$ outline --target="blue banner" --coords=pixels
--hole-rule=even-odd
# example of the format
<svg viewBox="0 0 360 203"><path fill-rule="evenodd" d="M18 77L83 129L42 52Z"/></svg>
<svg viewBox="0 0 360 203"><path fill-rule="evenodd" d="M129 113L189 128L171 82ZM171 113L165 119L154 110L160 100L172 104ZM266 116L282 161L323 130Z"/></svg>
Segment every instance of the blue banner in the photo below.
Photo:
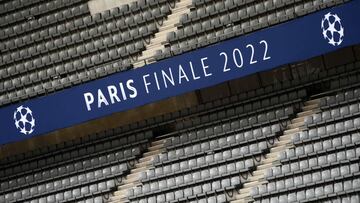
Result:
<svg viewBox="0 0 360 203"><path fill-rule="evenodd" d="M7 106L0 109L0 145L26 139L60 129L68 127L118 112L141 106L145 104L217 84L254 73L272 69L278 66L303 60L352 45L359 44L360 40L360 1L356 0L333 8L328 9L253 33L239 37L201 49L193 51L152 64L138 69L112 75L102 79L83 84L42 97L37 98L18 104Z"/></svg>

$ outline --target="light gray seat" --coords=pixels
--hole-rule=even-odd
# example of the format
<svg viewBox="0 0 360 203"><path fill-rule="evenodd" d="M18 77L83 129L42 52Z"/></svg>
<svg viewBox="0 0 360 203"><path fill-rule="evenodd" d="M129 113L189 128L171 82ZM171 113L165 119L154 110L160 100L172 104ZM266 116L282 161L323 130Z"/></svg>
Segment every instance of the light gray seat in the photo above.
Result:
<svg viewBox="0 0 360 203"><path fill-rule="evenodd" d="M98 185L97 184L93 184L89 186L89 191L90 193L94 193L98 191Z"/></svg>
<svg viewBox="0 0 360 203"><path fill-rule="evenodd" d="M59 202L64 200L64 193L60 192L62 193L57 193L55 196L56 203L57 202Z"/></svg>
<svg viewBox="0 0 360 203"><path fill-rule="evenodd" d="M67 200L72 198L72 191L65 191L64 194L64 200Z"/></svg>
<svg viewBox="0 0 360 203"><path fill-rule="evenodd" d="M101 196L99 197L95 197L94 199L94 203L103 203L104 201L102 197Z"/></svg>

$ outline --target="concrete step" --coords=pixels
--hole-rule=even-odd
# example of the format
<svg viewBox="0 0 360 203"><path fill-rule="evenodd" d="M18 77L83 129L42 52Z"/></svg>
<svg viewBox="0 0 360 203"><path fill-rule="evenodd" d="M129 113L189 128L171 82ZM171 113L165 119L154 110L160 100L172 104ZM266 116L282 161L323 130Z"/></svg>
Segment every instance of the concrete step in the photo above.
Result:
<svg viewBox="0 0 360 203"><path fill-rule="evenodd" d="M293 146L292 141L291 143L291 139L289 140L283 140L279 141L279 146L283 145L284 147L285 145L285 149L290 147Z"/></svg>
<svg viewBox="0 0 360 203"><path fill-rule="evenodd" d="M266 160L265 158L262 162L262 164L271 163L277 160L279 153L280 152L272 152L268 154L266 154Z"/></svg>
<svg viewBox="0 0 360 203"><path fill-rule="evenodd" d="M264 175L262 174L266 171L267 167L265 166L271 167L272 165L272 163L267 163L263 166L264 165L261 165L256 168L258 169L253 172L253 176L255 176L261 178L263 178L258 176ZM264 167L261 167L262 166Z"/></svg>
<svg viewBox="0 0 360 203"><path fill-rule="evenodd" d="M295 133L290 133L292 134L288 134L280 136L279 139L281 141L287 140L291 140L294 134ZM273 146L277 146L280 144L278 143L276 143L276 145Z"/></svg>
<svg viewBox="0 0 360 203"><path fill-rule="evenodd" d="M252 202L250 200L242 199L238 199L236 200L230 201L230 203L247 203Z"/></svg>
<svg viewBox="0 0 360 203"><path fill-rule="evenodd" d="M248 203L243 199L238 199L230 201L230 203Z"/></svg>
<svg viewBox="0 0 360 203"><path fill-rule="evenodd" d="M150 161L143 161L136 164L135 165L136 168L141 168L149 166L152 164L152 160L148 160Z"/></svg>
<svg viewBox="0 0 360 203"><path fill-rule="evenodd" d="M304 122L304 118L306 117L299 117L292 119L292 121L290 122L295 123Z"/></svg>
<svg viewBox="0 0 360 203"><path fill-rule="evenodd" d="M176 30L169 29L171 30L167 30L167 32L165 34L163 33L155 35L154 41L153 39L151 42L152 43L148 45L148 47L149 49L154 47L157 46L162 46L162 41L163 43L166 39L166 36L168 32L174 31Z"/></svg>
<svg viewBox="0 0 360 203"><path fill-rule="evenodd" d="M264 163L266 164L262 164L258 166L257 165L257 170L253 172L255 173L256 171L260 171L260 173L265 172L265 170L272 167L274 165L271 163Z"/></svg>
<svg viewBox="0 0 360 203"><path fill-rule="evenodd" d="M143 66L149 63L149 59L153 56L153 52L147 51L150 49L146 49L148 50L143 51L141 57L139 57L137 61L133 63L134 67L135 65L140 66L140 65Z"/></svg>
<svg viewBox="0 0 360 203"><path fill-rule="evenodd" d="M239 193L241 194L236 194L235 196L236 200L229 201L232 203L241 203L239 202L243 203L245 202L246 203L250 202L250 201L252 198L249 193Z"/></svg>
<svg viewBox="0 0 360 203"><path fill-rule="evenodd" d="M127 175L125 180L136 178L138 178L141 172L134 172L132 169L130 173L130 174Z"/></svg>
<svg viewBox="0 0 360 203"><path fill-rule="evenodd" d="M284 135L295 134L293 133L299 132L299 128L291 128L293 129L289 129L284 131Z"/></svg>
<svg viewBox="0 0 360 203"><path fill-rule="evenodd" d="M178 2L177 2L174 9L171 9L171 14L164 20L162 25L158 25L159 31L155 34L154 38L151 39L150 44L146 45L146 48L144 52L143 50L142 56L141 56L139 61L141 60L145 60L154 56L155 51L160 49L164 49L164 45L162 43L166 41L166 37L169 32L178 30L177 29L176 24L179 23L179 19L184 13L188 13L190 10L189 6L193 4L191 0L182 0ZM133 66L136 67L140 67L145 65L144 61L141 63L137 63Z"/></svg>
<svg viewBox="0 0 360 203"><path fill-rule="evenodd" d="M238 194L233 198L229 199L231 203L243 203L254 202L250 194L251 189L267 182L264 178L265 171L279 164L278 158L279 154L291 146L292 146L291 141L295 133L299 132L304 123L304 118L309 115L311 115L315 112L318 107L319 100L312 100L304 103L307 104L302 108L303 112L298 113L296 118L292 119L291 124L289 124L283 134L279 137L279 141L275 142L271 148L269 153L265 155L266 158L261 161L260 165L258 165L255 171L253 171L252 176L248 178L248 182L244 183Z"/></svg>
<svg viewBox="0 0 360 203"><path fill-rule="evenodd" d="M278 157L277 156L275 157L269 157L263 161L263 164L272 163L272 164L277 162L278 161Z"/></svg>
<svg viewBox="0 0 360 203"><path fill-rule="evenodd" d="M132 169L130 173L132 173L129 175L136 174L137 174L147 170L148 167L147 166L143 166L141 167Z"/></svg>
<svg viewBox="0 0 360 203"><path fill-rule="evenodd" d="M286 149L287 148L283 145L279 145L279 146L274 147L270 149L270 153L278 153Z"/></svg>
<svg viewBox="0 0 360 203"><path fill-rule="evenodd" d="M182 7L186 6L185 7L190 3L187 1L179 1L181 2L177 2L175 6L176 7L172 9L172 13L175 9Z"/></svg>
<svg viewBox="0 0 360 203"><path fill-rule="evenodd" d="M121 194L122 190L125 190L135 186L135 184L133 183L129 183L122 185L118 186L118 190L114 192L114 195Z"/></svg>
<svg viewBox="0 0 360 203"><path fill-rule="evenodd" d="M162 139L160 140L154 141L150 144L153 146L155 145L164 144L166 140L166 139Z"/></svg>
<svg viewBox="0 0 360 203"><path fill-rule="evenodd" d="M118 199L106 201L109 203L125 203L126 202L126 198L122 198L124 199Z"/></svg>
<svg viewBox="0 0 360 203"><path fill-rule="evenodd" d="M170 17L170 16L174 15L178 15L179 13L183 13L184 11L188 9L187 6L188 5L186 1L182 1L184 2L181 2L178 4L177 5L173 10L172 8L172 14L169 15L169 19Z"/></svg>
<svg viewBox="0 0 360 203"><path fill-rule="evenodd" d="M230 201L233 202L237 201L241 199L244 199L250 196L248 193L241 193L237 195L236 196L237 200L236 200L234 201Z"/></svg>
<svg viewBox="0 0 360 203"><path fill-rule="evenodd" d="M161 149L165 146L162 144L157 144L159 145L154 145L148 148L149 151L154 151L160 149Z"/></svg>
<svg viewBox="0 0 360 203"><path fill-rule="evenodd" d="M239 194L237 195L243 194L243 196L247 196L250 195L251 189L254 187L248 187L246 188L241 188L238 192ZM236 194L236 199L238 199L237 196Z"/></svg>
<svg viewBox="0 0 360 203"><path fill-rule="evenodd" d="M315 109L319 107L319 104L315 103L316 104L307 105L302 107L302 110L305 111L311 110Z"/></svg>
<svg viewBox="0 0 360 203"><path fill-rule="evenodd" d="M159 27L159 32L158 32L156 37L166 37L168 32L172 31L176 31L173 28L175 23L170 24L166 24L164 23L161 27L160 29Z"/></svg>
<svg viewBox="0 0 360 203"><path fill-rule="evenodd" d="M316 104L319 104L320 103L320 99L313 99L315 100L311 100L304 102L305 106Z"/></svg>
<svg viewBox="0 0 360 203"><path fill-rule="evenodd" d="M272 163L272 161L273 161L277 160L279 153L277 152L274 152L270 153L266 155L266 159L264 160L264 164L265 162L268 163ZM268 160L271 161L271 162L266 161Z"/></svg>
<svg viewBox="0 0 360 203"><path fill-rule="evenodd" d="M157 150L146 152L143 154L143 157L148 157L162 153L162 150L159 149Z"/></svg>
<svg viewBox="0 0 360 203"><path fill-rule="evenodd" d="M152 161L144 161L142 162L136 163L134 169L146 168L145 171L147 169L150 164L151 166ZM139 171L137 170L138 171L133 171L135 172Z"/></svg>
<svg viewBox="0 0 360 203"><path fill-rule="evenodd" d="M258 174L254 174L250 175L250 173L248 179L243 183L246 184L244 183L248 183L257 182L260 178L261 180L261 173L260 175ZM247 187L244 185L243 185L243 187Z"/></svg>
<svg viewBox="0 0 360 203"><path fill-rule="evenodd" d="M251 187L246 187L248 188L242 188L239 190L239 194L249 194L251 190Z"/></svg>
<svg viewBox="0 0 360 203"><path fill-rule="evenodd" d="M110 202L122 202L125 198L126 200L127 194L123 193L125 194L120 194L118 193L117 195L110 197ZM121 191L123 192L124 191L125 193L125 190Z"/></svg>
<svg viewBox="0 0 360 203"><path fill-rule="evenodd" d="M124 190L116 191L112 194L115 195L110 198L110 199L114 200L112 199L117 199L118 200L127 195L127 191L129 190L126 189Z"/></svg>
<svg viewBox="0 0 360 203"><path fill-rule="evenodd" d="M288 125L289 129L296 128L300 127L304 125L304 122L303 121L299 121L301 122L292 123Z"/></svg>
<svg viewBox="0 0 360 203"><path fill-rule="evenodd" d="M143 157L139 159L139 163L144 162L153 161L153 159L155 155L151 156Z"/></svg>
<svg viewBox="0 0 360 203"><path fill-rule="evenodd" d="M160 43L153 43L155 44L151 44L147 46L147 50L143 52L144 58L146 54L146 58L143 59L150 59L154 54L156 50L164 50L164 46ZM163 41L162 39L161 42Z"/></svg>
<svg viewBox="0 0 360 203"><path fill-rule="evenodd" d="M297 117L302 117L309 116L315 113L314 112L313 110L307 110L309 111L304 111L297 114Z"/></svg>
<svg viewBox="0 0 360 203"><path fill-rule="evenodd" d="M146 56L145 60L152 59L153 56L157 50L162 50L164 53L164 45L163 45L160 43L153 43L155 44L151 44L147 45L147 51L146 49L143 53L144 57Z"/></svg>
<svg viewBox="0 0 360 203"><path fill-rule="evenodd" d="M140 178L136 177L131 177L133 178L126 179L122 182L124 182L124 184L128 184L133 183L134 184L138 184L138 179Z"/></svg>
<svg viewBox="0 0 360 203"><path fill-rule="evenodd" d="M145 64L144 62L137 62L133 64L133 66L136 70L136 68L140 68L146 65Z"/></svg>

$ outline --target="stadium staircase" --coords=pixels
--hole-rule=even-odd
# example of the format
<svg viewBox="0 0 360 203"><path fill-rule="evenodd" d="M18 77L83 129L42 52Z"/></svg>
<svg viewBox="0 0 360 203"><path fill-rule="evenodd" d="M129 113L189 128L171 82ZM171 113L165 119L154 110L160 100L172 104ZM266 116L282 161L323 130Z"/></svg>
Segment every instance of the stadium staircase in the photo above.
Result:
<svg viewBox="0 0 360 203"><path fill-rule="evenodd" d="M302 112L297 113L296 117L291 120L291 124L289 124L283 134L279 137L278 142L273 145L269 152L257 167L253 173L242 186L241 188L236 190L233 194L237 194L230 197L228 197L230 203L246 203L254 201L251 194L251 189L267 182L264 177L265 172L272 167L279 164L278 161L279 153L291 147L291 143L293 135L301 131L301 127L304 126L304 121L305 117L313 114L319 111L320 98L314 100L306 101L302 108Z"/></svg>
<svg viewBox="0 0 360 203"><path fill-rule="evenodd" d="M163 50L165 41L166 41L167 33L178 30L176 26L179 22L182 15L190 12L190 6L192 5L192 1L190 0L180 0L175 3L175 7L173 8L172 9L172 13L168 16L166 20L164 20L160 26L159 30L155 35L150 41L150 43L145 45L146 49L142 52L142 56L139 57L137 61L133 64L134 68L142 67L143 66L154 62L151 57L153 57L156 51L159 50Z"/></svg>
<svg viewBox="0 0 360 203"><path fill-rule="evenodd" d="M135 187L140 184L139 179L141 173L146 171L147 170L152 166L153 158L158 155L162 152L164 151L164 146L165 140L155 140L157 141L153 141L147 151L142 156L135 165L135 166L125 178L122 185L118 186L117 191L114 192L112 197L110 197L108 202L118 203L127 202L127 199L128 189Z"/></svg>

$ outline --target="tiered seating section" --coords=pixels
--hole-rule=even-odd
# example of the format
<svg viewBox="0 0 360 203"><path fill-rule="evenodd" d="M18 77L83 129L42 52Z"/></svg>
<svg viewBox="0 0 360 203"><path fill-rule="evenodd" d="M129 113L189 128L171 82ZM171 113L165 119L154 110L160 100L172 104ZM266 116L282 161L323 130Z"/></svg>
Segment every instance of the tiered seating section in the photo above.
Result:
<svg viewBox="0 0 360 203"><path fill-rule="evenodd" d="M263 0L259 1L249 0L229 0L223 1L197 0L193 0L192 9L190 13L183 15L179 22L177 31L168 33L167 38L167 42L168 46L163 50L158 50L155 57L158 60L176 55L230 38L248 33L302 16L337 4L343 3L347 0L336 0L332 1L324 0L308 0L304 1L286 0Z"/></svg>
<svg viewBox="0 0 360 203"><path fill-rule="evenodd" d="M0 202L66 202L75 200L79 201L83 200L87 202L91 201L102 202L104 196L108 195L111 190L122 183L123 178L133 166L139 156L148 146L149 139L153 138L150 130L149 132L135 134L131 136L123 137L113 136L111 140L108 137L79 145L72 143L66 147L62 145L62 150L54 151L43 154L34 155L30 158L17 161L2 160L0 171Z"/></svg>
<svg viewBox="0 0 360 203"><path fill-rule="evenodd" d="M164 151L152 160L152 166L140 175L140 184L128 190L127 202L229 202L237 190L243 186L272 147L296 113L301 109L303 101L309 98L308 92L311 87L329 84L331 91L319 94L321 107L316 114L306 117L304 129L293 137L292 142L293 146L280 154L277 164L265 173L267 184L252 188L251 192L255 202L303 202L307 201L318 202L335 202L339 200L343 202L357 202L359 197L359 145L360 110L358 81L360 81L359 62L313 74L302 81L296 80L276 84L245 93L207 103L188 109L152 119L130 126L94 135L0 160L0 202L107 202L118 187L124 184L124 179L154 139L165 139ZM152 133L151 129L162 124L173 124L177 131L161 135Z"/></svg>
<svg viewBox="0 0 360 203"><path fill-rule="evenodd" d="M87 0L52 0L47 2L36 0L29 1L15 0L0 2L0 54L0 106L42 95L131 68L142 54L162 25L172 11L178 0L140 0L90 16ZM276 24L328 7L342 3L349 0L309 0L305 1L285 0L263 0L259 1L249 0L231 0L221 1L193 0L191 12L183 16L178 23L176 32L168 32L165 49L159 48L153 57L158 60L188 51Z"/></svg>
<svg viewBox="0 0 360 203"><path fill-rule="evenodd" d="M281 124L277 124L266 126L252 130L243 132L238 128L234 128L223 133L217 130L212 135L206 134L197 141L187 143L182 136L184 142L175 146L173 145L167 147L167 152L158 157L154 162L154 168L143 174L141 187L136 187L129 195L130 202L170 202L176 200L180 202L196 201L200 198L207 202L211 200L216 200L220 202L226 202L225 192L237 187L242 183L255 167L263 152L266 151L281 130ZM208 128L207 131L216 130L215 129Z"/></svg>
<svg viewBox="0 0 360 203"><path fill-rule="evenodd" d="M150 38L157 32L158 28L171 11L169 4L176 2L155 0L147 3L143 1L136 2L99 13L91 16L88 8L87 1L79 0L74 1L58 0L46 2L42 1L21 1L15 0L0 4L3 8L0 17L0 40L5 43L0 43L0 50L1 54L0 61L0 105L6 104L48 93L111 74L115 72L127 70L140 55L145 48L145 44L150 42Z"/></svg>
<svg viewBox="0 0 360 203"><path fill-rule="evenodd" d="M360 171L359 167L360 147L359 148L360 136L359 132L360 124L359 107L360 89L348 89L350 90L340 91L336 95L324 97L320 100L321 106L320 112L305 118L305 129L293 137L293 146L282 153L279 158L279 164L267 171L266 176L267 183L253 189L252 194L257 203L275 202L359 202L360 198L359 194L360 190Z"/></svg>
<svg viewBox="0 0 360 203"><path fill-rule="evenodd" d="M331 91L320 94L320 107L317 113L305 118L301 131L293 136L291 147L279 154L278 162L265 173L266 183L252 188L250 192L255 203L320 202L339 202L360 203L360 133L360 88L360 63L356 62L296 80L286 81L170 114L137 123L122 129L87 137L7 158L0 161L0 202L107 202L118 187L124 184L124 179L144 152L148 151L150 140L165 139L164 151L152 160L152 166L141 174L138 186L128 189L127 202L149 203L162 202L229 202L237 191L244 185L294 116L301 108L304 100L309 99L310 88L327 83ZM62 0L40 1L8 0L0 3L0 41L0 83L0 106L51 92L127 69L135 62L170 13L172 6L177 1L153 0L141 0L91 16L85 0ZM234 0L218 1L193 0L191 12L181 18L176 32L169 33L167 37L167 49L157 52L156 59L162 59L259 29L344 2L344 0L308 0L304 1L286 0L238 1ZM174 124L176 131L163 135L154 135L152 129L161 124Z"/></svg>

